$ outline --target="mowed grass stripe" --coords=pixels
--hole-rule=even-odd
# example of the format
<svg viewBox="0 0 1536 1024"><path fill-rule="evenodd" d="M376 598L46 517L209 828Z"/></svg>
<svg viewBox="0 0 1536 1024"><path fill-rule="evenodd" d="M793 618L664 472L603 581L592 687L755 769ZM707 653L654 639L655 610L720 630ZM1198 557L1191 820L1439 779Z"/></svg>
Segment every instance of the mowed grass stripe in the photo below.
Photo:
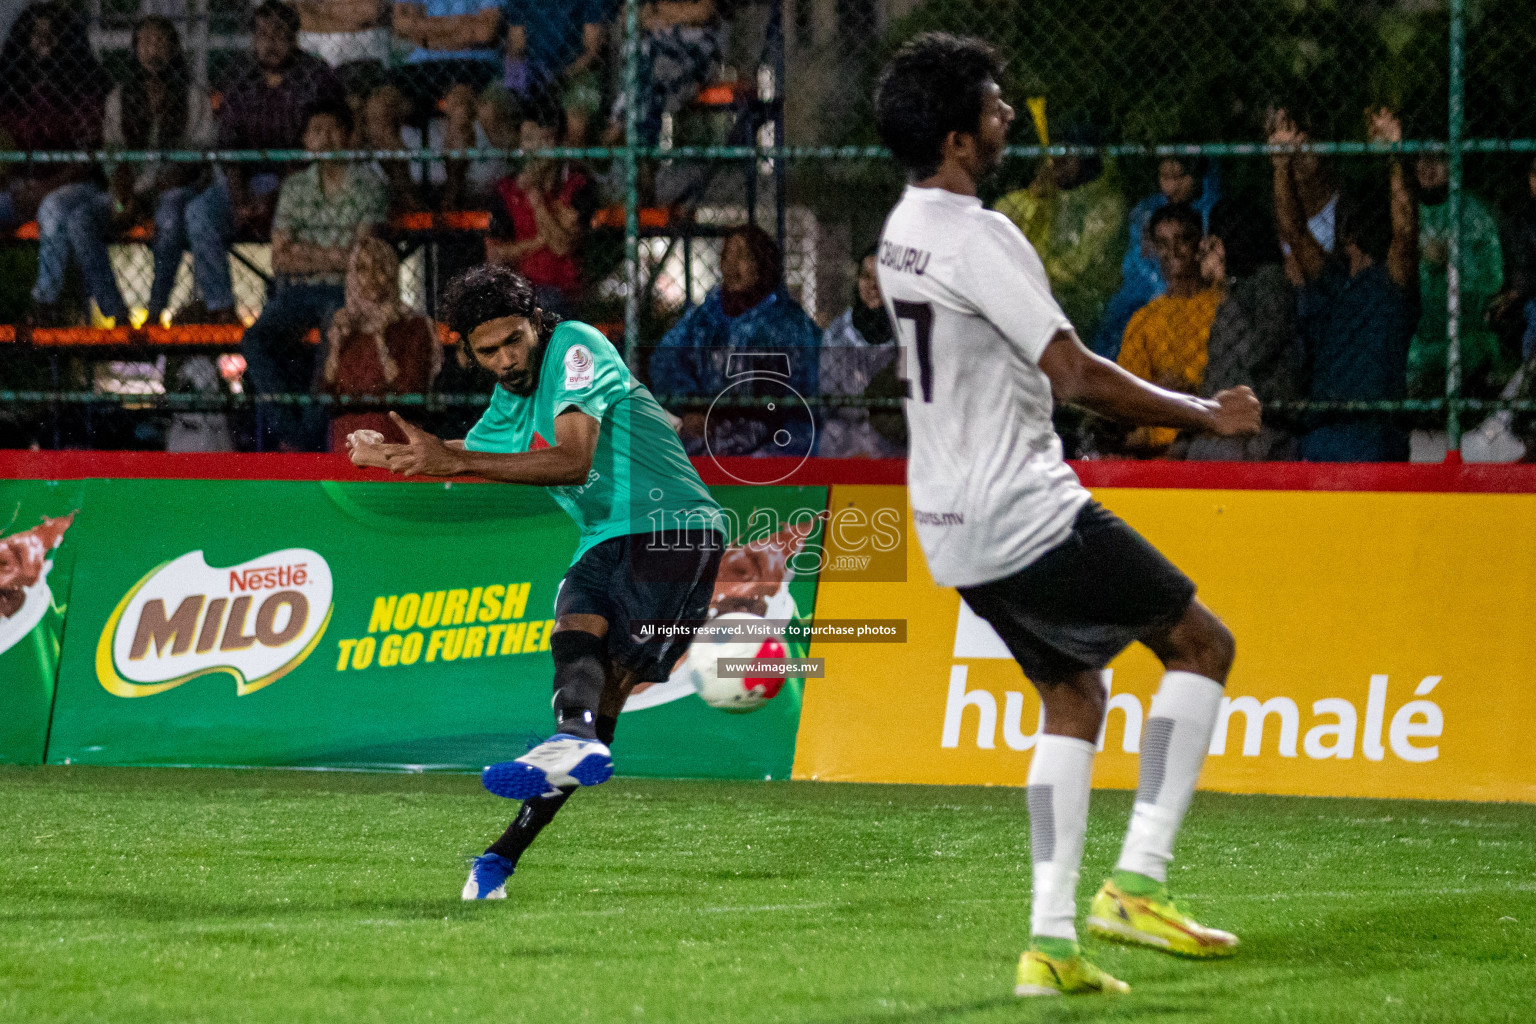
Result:
<svg viewBox="0 0 1536 1024"><path fill-rule="evenodd" d="M0 1022L284 1021L973 1021L1524 1021L1524 993L1536 979L1536 807L1199 795L1182 841L1171 884L1196 916L1240 933L1246 946L1230 963L1191 963L1112 946L1091 945L1096 960L1134 986L1125 999L1022 1003L1011 996L1013 966L1027 938L1029 863L1024 793L1014 789L618 780L577 796L529 853L502 903L464 904L457 898L469 862L513 812L465 776L78 768L0 768L0 801L11 824L0 850ZM1119 851L1132 794L1096 792L1080 895L1085 903Z"/></svg>

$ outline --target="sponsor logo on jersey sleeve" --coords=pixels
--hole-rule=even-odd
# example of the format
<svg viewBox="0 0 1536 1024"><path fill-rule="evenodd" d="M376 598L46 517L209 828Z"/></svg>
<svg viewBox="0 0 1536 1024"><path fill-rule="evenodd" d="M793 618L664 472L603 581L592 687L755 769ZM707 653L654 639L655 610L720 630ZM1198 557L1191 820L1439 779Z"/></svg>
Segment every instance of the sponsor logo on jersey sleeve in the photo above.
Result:
<svg viewBox="0 0 1536 1024"><path fill-rule="evenodd" d="M590 351L585 345L575 344L567 351L564 360L566 390L585 390L592 385L595 375L595 363Z"/></svg>

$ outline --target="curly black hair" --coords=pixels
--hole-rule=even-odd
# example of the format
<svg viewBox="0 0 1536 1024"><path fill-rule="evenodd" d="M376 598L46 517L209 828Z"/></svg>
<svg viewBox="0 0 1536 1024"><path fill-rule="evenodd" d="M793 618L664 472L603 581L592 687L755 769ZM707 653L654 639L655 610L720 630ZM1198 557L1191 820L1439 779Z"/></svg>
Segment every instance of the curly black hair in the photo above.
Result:
<svg viewBox="0 0 1536 1024"><path fill-rule="evenodd" d="M875 89L875 113L878 136L913 178L922 179L936 172L942 160L942 144L951 132L975 134L979 131L985 84L1000 79L1003 65L994 47L980 39L926 31L902 45L882 70Z"/></svg>
<svg viewBox="0 0 1536 1024"><path fill-rule="evenodd" d="M496 264L483 264L464 271L450 281L444 292L440 310L441 318L459 337L459 344L465 355L469 357L468 338L477 327L490 321L511 316L523 317L537 324L540 344L547 343L561 317L539 308L533 287L527 278L507 266Z"/></svg>

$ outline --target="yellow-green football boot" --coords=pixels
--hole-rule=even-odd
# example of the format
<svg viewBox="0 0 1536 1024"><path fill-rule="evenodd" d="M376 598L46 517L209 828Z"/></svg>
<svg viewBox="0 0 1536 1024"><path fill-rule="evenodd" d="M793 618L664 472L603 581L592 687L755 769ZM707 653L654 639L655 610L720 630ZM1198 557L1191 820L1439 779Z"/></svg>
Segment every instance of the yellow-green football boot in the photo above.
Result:
<svg viewBox="0 0 1536 1024"><path fill-rule="evenodd" d="M1038 942L1021 956L1017 972L1015 995L1023 997L1092 994L1121 994L1130 992L1130 986L1096 967L1077 951L1074 943L1065 943L1072 951L1067 955L1054 956L1039 948ZM1066 948L1051 952L1066 953Z"/></svg>
<svg viewBox="0 0 1536 1024"><path fill-rule="evenodd" d="M1087 931L1095 937L1194 958L1214 958L1234 955L1239 944L1237 937L1230 933L1201 925L1179 910L1160 884L1152 894L1131 895L1113 878L1104 883L1091 904L1087 921Z"/></svg>

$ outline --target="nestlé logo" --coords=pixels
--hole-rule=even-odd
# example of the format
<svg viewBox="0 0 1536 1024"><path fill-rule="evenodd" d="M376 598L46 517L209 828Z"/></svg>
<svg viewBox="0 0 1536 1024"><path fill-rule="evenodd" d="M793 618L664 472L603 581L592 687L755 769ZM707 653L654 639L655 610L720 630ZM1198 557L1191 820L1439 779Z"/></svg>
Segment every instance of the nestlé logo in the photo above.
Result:
<svg viewBox="0 0 1536 1024"><path fill-rule="evenodd" d="M123 698L157 694L209 673L226 673L235 679L237 695L246 695L271 684L298 666L316 648L332 614L332 577L328 564L315 550L286 548L229 568L210 568L201 550L186 554L153 569L120 600L98 641L96 664L98 680L107 691Z"/></svg>

